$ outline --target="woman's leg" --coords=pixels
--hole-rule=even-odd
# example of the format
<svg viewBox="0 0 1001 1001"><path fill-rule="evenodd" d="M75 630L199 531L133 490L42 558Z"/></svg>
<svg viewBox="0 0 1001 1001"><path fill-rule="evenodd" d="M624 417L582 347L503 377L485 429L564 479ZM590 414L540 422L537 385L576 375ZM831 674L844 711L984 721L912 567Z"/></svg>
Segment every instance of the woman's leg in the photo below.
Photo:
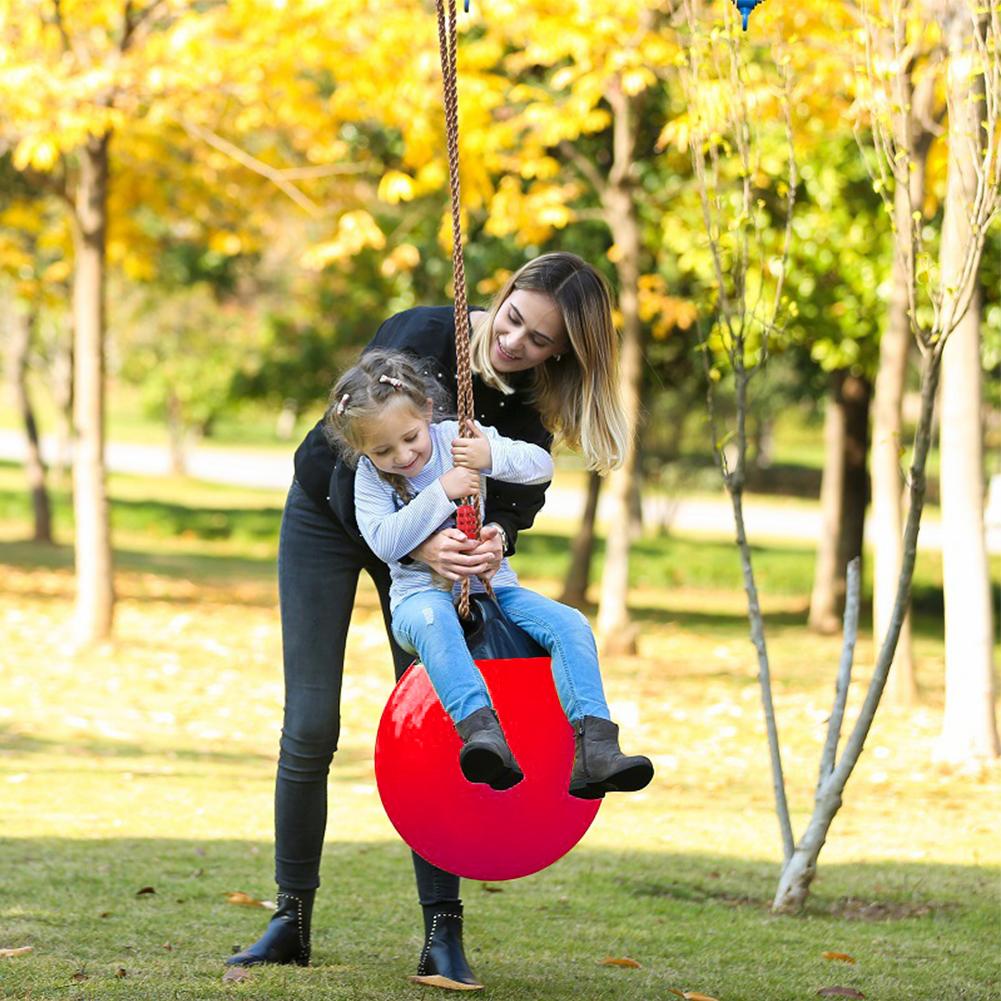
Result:
<svg viewBox="0 0 1001 1001"><path fill-rule="evenodd" d="M555 686L566 716L571 721L577 721L588 715L610 720L610 714L604 694L593 633L585 616L578 610L521 587L506 587L496 589L497 599L508 618L550 652Z"/></svg>
<svg viewBox="0 0 1001 1001"><path fill-rule="evenodd" d="M287 497L280 533L278 569L285 686L285 704L275 791L275 857L278 907L260 940L228 960L227 965L253 965L261 963L309 963L310 925L327 817L327 776L339 734L339 709L345 644L359 571L371 554L315 504L295 481Z"/></svg>
<svg viewBox="0 0 1001 1001"><path fill-rule="evenodd" d="M409 596L396 607L392 620L393 632L400 645L417 653L446 711L456 724L476 711L490 706L489 694L483 679L467 649L464 635L449 592L430 590Z"/></svg>
<svg viewBox="0 0 1001 1001"><path fill-rule="evenodd" d="M331 761L338 742L344 654L359 572L366 559L366 551L312 502L298 484L292 484L282 521L278 565L285 685L285 702L275 795L276 881L283 890L314 890L319 884L319 869L327 816L327 780Z"/></svg>

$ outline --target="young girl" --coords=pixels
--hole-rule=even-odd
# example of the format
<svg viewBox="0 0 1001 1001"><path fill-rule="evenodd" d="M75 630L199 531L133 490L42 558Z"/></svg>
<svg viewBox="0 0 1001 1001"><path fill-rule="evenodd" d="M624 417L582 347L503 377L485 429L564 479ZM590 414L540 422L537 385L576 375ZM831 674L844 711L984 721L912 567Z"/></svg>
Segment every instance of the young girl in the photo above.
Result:
<svg viewBox="0 0 1001 1001"><path fill-rule="evenodd" d="M324 426L329 439L349 463L356 463L355 511L359 528L370 549L389 565L391 577L390 600L393 634L403 648L418 655L463 742L459 763L466 778L503 791L520 782L524 776L505 739L485 685L469 653L453 603L453 586L418 562L401 562L432 530L454 524L457 501L482 493L481 477L518 484L547 483L553 472L551 455L538 445L513 440L469 422L463 435L456 421L432 422L441 389L403 353L370 350L334 387ZM505 558L489 575L498 602L508 618L550 652L557 693L575 732L575 759L569 785L570 795L585 799L602 798L606 792L639 790L649 783L654 772L648 757L623 755L603 692L594 640L586 619L579 611L522 588ZM483 591L483 585L474 578L471 587Z"/></svg>

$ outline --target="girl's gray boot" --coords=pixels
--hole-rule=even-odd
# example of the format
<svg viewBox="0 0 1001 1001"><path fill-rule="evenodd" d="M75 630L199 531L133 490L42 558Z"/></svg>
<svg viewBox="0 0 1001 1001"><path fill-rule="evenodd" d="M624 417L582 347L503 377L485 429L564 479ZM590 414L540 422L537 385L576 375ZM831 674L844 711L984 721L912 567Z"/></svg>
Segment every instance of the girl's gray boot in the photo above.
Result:
<svg viewBox="0 0 1001 1001"><path fill-rule="evenodd" d="M484 707L474 712L455 725L464 745L460 753L460 766L464 775L470 782L485 783L495 790L507 790L523 780L524 775L509 747L494 710L490 707Z"/></svg>
<svg viewBox="0 0 1001 1001"><path fill-rule="evenodd" d="M593 716L586 716L575 722L575 757L569 785L569 795L583 799L600 799L610 791L638 791L650 783L654 772L650 759L641 755L626 756L621 752L618 740L618 725L608 720Z"/></svg>

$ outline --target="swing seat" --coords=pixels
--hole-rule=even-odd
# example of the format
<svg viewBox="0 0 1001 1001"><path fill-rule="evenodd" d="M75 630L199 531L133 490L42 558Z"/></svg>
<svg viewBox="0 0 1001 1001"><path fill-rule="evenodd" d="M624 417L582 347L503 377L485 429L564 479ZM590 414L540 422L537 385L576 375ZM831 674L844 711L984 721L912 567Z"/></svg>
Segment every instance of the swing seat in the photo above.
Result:
<svg viewBox="0 0 1001 1001"><path fill-rule="evenodd" d="M541 647L504 617L498 605L484 595L471 596L474 619L465 626L470 650L485 681L507 739L526 776L515 788L501 792L466 781L459 768L461 741L434 690L423 666L415 662L408 668L391 695L381 717L375 745L375 769L378 788L386 813L405 842L421 857L445 870L467 878L491 881L513 879L539 871L559 859L581 839L596 815L602 801L576 799L567 793L574 752L574 733L562 710L553 684L549 657Z"/></svg>

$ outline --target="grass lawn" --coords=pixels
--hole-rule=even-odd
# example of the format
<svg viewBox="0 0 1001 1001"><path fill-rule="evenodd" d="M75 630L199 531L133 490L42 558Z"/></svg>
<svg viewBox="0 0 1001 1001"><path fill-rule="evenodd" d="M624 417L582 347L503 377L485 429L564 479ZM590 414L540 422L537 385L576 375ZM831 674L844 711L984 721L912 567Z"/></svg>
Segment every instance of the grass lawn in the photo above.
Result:
<svg viewBox="0 0 1001 1001"><path fill-rule="evenodd" d="M0 997L15 999L413 999L422 992L405 981L420 955L421 932L409 861L379 804L372 771L372 741L392 676L373 591L363 586L349 644L342 741L331 776L330 814L310 969L254 969L243 983L223 983L222 958L258 936L267 912L227 902L231 890L271 900L273 764L281 718L280 645L272 568L281 495L165 480L112 479L119 596L114 642L79 654L68 643L73 594L70 550L30 545L19 469L0 466L0 621L0 950L31 946L32 952L0 960ZM881 1001L1001 1000L1001 879L997 768L963 774L932 763L942 709L941 570L934 553L919 558L915 638L923 703L909 711L883 705L824 852L806 915L794 919L769 914L780 851L759 701L735 554L725 542L646 539L637 548L630 602L641 627L638 655L605 660L606 689L629 748L651 754L658 770L653 786L640 794L608 798L581 844L554 867L515 883L465 883L469 958L495 999L671 999L670 989L699 992L723 1001L805 1001L826 986L844 986ZM805 826L837 661L838 640L811 635L802 626L813 561L807 549L766 547L757 552L775 679L775 697L796 831ZM548 519L523 539L517 563L526 583L554 595L565 560L569 527ZM850 705L857 708L873 657L871 638L862 636ZM57 522L64 541L69 517L62 499ZM638 968L602 964L608 957L636 960ZM849 954L854 964L823 958L826 951Z"/></svg>

